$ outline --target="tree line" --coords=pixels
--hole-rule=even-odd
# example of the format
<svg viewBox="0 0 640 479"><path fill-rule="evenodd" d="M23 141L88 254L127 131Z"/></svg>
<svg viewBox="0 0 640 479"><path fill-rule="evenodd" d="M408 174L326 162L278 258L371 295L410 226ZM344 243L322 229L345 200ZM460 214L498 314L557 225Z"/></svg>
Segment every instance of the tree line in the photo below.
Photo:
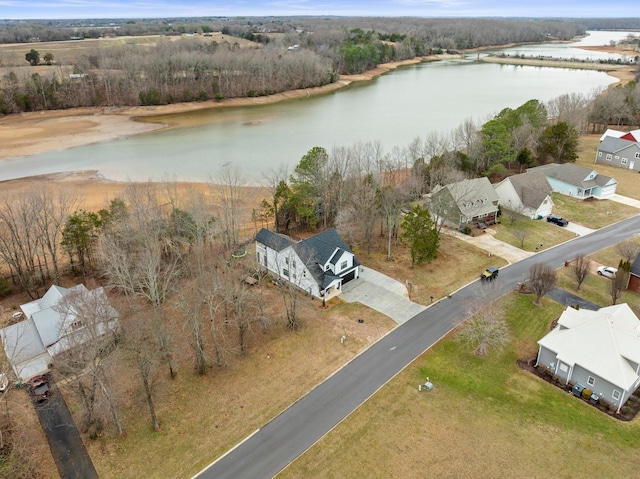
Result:
<svg viewBox="0 0 640 479"><path fill-rule="evenodd" d="M553 21L392 19L358 18L321 20L305 18L289 18L196 23L182 22L142 22L145 28L134 33L129 29L139 26L137 22L120 24L114 34L168 33L166 29L203 32L218 31L255 42L252 48L240 48L237 43L217 43L204 37L186 37L174 42L167 37L153 46L131 44L92 50L71 65L54 64L48 73L17 74L10 70L0 81L0 114L90 106L119 106L167 104L177 102L258 96L295 89L319 86L335 81L340 74L361 73L381 63L437 53L447 50L463 49L517 42L544 42L550 38L566 40L585 32L580 26L571 22ZM0 32L20 31L21 42L54 28L32 23L0 26ZM33 48L25 54L25 60L34 66L40 62L40 52ZM52 52L45 52L45 63L64 62L62 58L54 59ZM291 51L286 47L299 44L299 50ZM69 69L76 75L70 78Z"/></svg>

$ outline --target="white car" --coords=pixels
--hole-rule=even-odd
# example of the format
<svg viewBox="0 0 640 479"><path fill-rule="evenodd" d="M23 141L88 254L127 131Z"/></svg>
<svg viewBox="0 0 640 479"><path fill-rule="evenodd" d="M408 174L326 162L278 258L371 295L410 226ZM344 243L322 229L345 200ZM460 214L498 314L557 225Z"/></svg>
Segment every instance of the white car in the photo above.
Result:
<svg viewBox="0 0 640 479"><path fill-rule="evenodd" d="M605 266L601 266L596 269L598 270L597 271L598 275L607 277L608 278L614 278L617 272L617 269L612 267Z"/></svg>

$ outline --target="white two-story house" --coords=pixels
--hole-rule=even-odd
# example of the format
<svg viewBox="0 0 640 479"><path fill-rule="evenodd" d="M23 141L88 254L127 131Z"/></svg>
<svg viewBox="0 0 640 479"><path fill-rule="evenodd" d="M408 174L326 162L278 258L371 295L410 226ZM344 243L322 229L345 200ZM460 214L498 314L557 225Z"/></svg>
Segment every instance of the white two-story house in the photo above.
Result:
<svg viewBox="0 0 640 479"><path fill-rule="evenodd" d="M263 228L256 234L256 260L260 266L279 278L287 281L304 291L318 298L325 298L340 293L342 285L358 277L360 263L335 229L331 228L311 237L301 241L295 241L289 237Z"/></svg>

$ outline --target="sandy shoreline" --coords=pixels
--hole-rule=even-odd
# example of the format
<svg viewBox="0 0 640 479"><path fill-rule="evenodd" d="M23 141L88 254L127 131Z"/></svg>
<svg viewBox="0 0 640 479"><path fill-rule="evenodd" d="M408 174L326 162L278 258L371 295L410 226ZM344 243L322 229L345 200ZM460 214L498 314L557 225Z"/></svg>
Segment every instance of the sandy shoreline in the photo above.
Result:
<svg viewBox="0 0 640 479"><path fill-rule="evenodd" d="M263 97L251 98L227 99L220 101L196 102L165 105L155 107L85 108L26 113L6 116L0 119L0 168L3 160L73 147L150 132L156 130L184 126L177 123L169 123L160 116L212 108L221 108L267 104L314 95L323 94L339 89L358 81L368 81L404 65L411 65L426 61L434 61L453 57L444 55L423 57L380 65L376 69L357 75L343 76L335 83L320 87L290 91ZM71 187L85 195L85 208L102 207L108 197L113 197L121 192L126 184L103 179L94 171L81 171L24 178L0 182L3 192L9 193L27 190L45 182L63 188ZM608 73L623 82L634 79L633 68L614 66ZM584 68L584 64L570 65L548 62L553 66ZM609 51L605 46L592 48ZM517 59L504 59L511 63Z"/></svg>
<svg viewBox="0 0 640 479"><path fill-rule="evenodd" d="M101 107L31 112L6 116L0 119L0 160L25 156L145 133L161 129L182 126L174 123L168 124L157 116L209 109L270 104L292 99L328 93L344 87L356 81L367 81L404 65L410 65L425 61L435 61L442 57L431 56L380 65L375 69L359 75L343 76L337 82L320 87L295 90L262 97L227 99L216 101L181 103L151 107L129 107L115 108Z"/></svg>

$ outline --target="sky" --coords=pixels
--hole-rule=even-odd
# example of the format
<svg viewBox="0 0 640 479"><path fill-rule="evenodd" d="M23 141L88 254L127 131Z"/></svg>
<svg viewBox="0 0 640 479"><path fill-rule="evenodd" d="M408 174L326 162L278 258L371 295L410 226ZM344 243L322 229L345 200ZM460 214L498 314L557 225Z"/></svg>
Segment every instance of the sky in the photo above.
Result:
<svg viewBox="0 0 640 479"><path fill-rule="evenodd" d="M575 18L640 16L640 8L636 0L466 0L271 0L51 0L0 0L0 19L140 18L194 17L217 16L286 16L303 15L378 16L461 17L568 17Z"/></svg>

